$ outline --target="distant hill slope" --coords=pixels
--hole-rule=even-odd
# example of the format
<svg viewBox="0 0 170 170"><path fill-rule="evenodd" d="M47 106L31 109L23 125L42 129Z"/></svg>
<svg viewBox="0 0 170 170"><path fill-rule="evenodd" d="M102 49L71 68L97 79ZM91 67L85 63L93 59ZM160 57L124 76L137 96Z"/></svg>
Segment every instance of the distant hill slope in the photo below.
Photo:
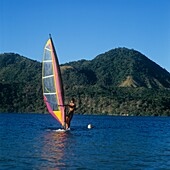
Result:
<svg viewBox="0 0 170 170"><path fill-rule="evenodd" d="M126 48L118 48L99 55L91 61L83 60L68 63L61 65L61 70L64 84L66 104L72 96L76 98L78 108L76 113L102 114L125 115L170 115L170 73L163 69L158 65L139 52L134 50L130 50ZM0 112L47 112L42 98L41 77L41 63L29 59L13 53L9 53L0 55Z"/></svg>
<svg viewBox="0 0 170 170"><path fill-rule="evenodd" d="M41 63L29 59L14 53L6 53L0 55L0 112L42 112L45 108L43 103L41 83Z"/></svg>
<svg viewBox="0 0 170 170"><path fill-rule="evenodd" d="M94 59L90 61L83 60L76 62L68 63L67 65L71 66L76 69L79 70L79 73L84 73L84 79L83 83L87 83L115 87L115 86L128 87L135 87L158 88L170 88L170 73L163 69L158 65L140 53L134 50L130 50L126 48L116 48L118 49L111 50L103 54L99 55Z"/></svg>
<svg viewBox="0 0 170 170"><path fill-rule="evenodd" d="M103 113L119 115L157 115L170 114L170 73L164 69L154 62L149 59L138 51L132 50L125 48L118 48L109 51L103 54L99 55L90 61L84 60L77 61L64 64L62 67L69 67L69 69L65 69L63 74L63 78L65 87L66 96L75 96L78 100L79 109L78 111L82 113Z"/></svg>
<svg viewBox="0 0 170 170"><path fill-rule="evenodd" d="M22 83L24 82L29 83L33 81L36 82L40 80L41 76L41 63L29 59L19 55L19 54L10 53L0 54L0 82L7 83L17 83L21 82Z"/></svg>

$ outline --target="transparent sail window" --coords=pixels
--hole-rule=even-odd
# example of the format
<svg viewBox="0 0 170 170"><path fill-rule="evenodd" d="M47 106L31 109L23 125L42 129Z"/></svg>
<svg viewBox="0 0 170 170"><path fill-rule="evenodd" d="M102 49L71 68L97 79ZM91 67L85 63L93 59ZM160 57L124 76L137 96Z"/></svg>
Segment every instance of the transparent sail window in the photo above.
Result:
<svg viewBox="0 0 170 170"><path fill-rule="evenodd" d="M48 94L50 95L45 95L47 99L47 101L52 109L54 111L58 111L59 109L58 104L56 98L56 94Z"/></svg>
<svg viewBox="0 0 170 170"><path fill-rule="evenodd" d="M44 62L44 68L43 77L49 76L53 75L53 72L52 61L48 62Z"/></svg>
<svg viewBox="0 0 170 170"><path fill-rule="evenodd" d="M54 77L49 77L47 78L43 78L44 87L43 85L44 89L43 88L44 92L45 93L55 93L56 91L54 83Z"/></svg>

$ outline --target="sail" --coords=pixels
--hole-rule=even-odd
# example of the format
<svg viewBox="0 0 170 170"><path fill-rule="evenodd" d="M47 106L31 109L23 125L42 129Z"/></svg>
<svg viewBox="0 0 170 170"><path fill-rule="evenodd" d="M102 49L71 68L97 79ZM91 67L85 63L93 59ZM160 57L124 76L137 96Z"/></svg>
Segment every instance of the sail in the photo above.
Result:
<svg viewBox="0 0 170 170"><path fill-rule="evenodd" d="M49 111L55 119L57 119L62 126L65 126L65 117L64 106L64 101L63 86L62 81L60 68L58 60L53 43L51 36L50 38L45 45L44 52L42 66L42 80L43 92L44 100Z"/></svg>

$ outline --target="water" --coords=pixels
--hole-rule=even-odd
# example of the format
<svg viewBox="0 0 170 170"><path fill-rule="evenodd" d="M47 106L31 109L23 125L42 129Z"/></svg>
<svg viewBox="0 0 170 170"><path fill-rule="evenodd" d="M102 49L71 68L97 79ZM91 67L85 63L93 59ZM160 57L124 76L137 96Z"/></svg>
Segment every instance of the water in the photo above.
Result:
<svg viewBox="0 0 170 170"><path fill-rule="evenodd" d="M157 169L170 169L170 117L124 117L102 116L74 115L72 123L72 129L68 132L55 132L56 129L60 128L60 125L50 115L32 114L0 114L0 169L4 170L6 169L10 170L21 169L28 170L32 169L39 170L77 169L78 170L109 169L121 170L144 169L148 170ZM94 127L93 129L87 129L88 123L92 123Z"/></svg>

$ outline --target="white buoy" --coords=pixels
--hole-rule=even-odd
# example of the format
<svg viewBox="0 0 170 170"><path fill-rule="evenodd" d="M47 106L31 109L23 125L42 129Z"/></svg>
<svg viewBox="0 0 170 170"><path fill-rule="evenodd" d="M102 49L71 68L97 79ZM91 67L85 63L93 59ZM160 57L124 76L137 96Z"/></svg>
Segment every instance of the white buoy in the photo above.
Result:
<svg viewBox="0 0 170 170"><path fill-rule="evenodd" d="M91 129L92 127L92 125L90 124L88 124L88 129Z"/></svg>

